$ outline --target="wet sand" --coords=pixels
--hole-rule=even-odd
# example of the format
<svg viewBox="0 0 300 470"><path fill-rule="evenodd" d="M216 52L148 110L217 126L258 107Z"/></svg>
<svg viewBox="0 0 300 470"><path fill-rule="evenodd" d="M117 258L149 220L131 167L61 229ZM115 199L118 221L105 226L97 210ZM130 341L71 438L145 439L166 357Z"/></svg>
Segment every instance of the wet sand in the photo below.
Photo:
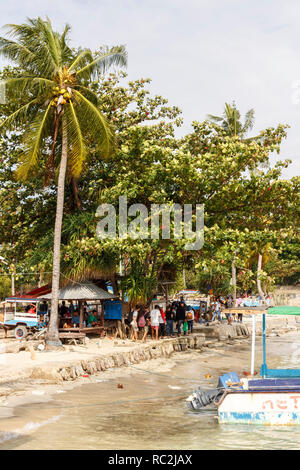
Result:
<svg viewBox="0 0 300 470"><path fill-rule="evenodd" d="M0 397L0 449L152 449L243 448L283 448L296 448L300 431L295 430L293 439L290 430L249 431L249 427L239 427L239 433L231 427L218 425L216 421L216 410L212 408L203 410L200 414L190 412L186 406L185 399L194 388L201 385L205 388L212 388L216 386L220 374L234 370L241 375L250 369L250 354L251 342L248 338L221 344L212 344L202 352L192 351L173 354L170 359L157 359L136 365L104 371L89 378L83 378L78 381L54 385L45 384L41 381L25 381L8 397ZM300 353L299 349L300 333L291 332L281 336L271 336L268 341L268 367L300 367ZM261 363L261 339L257 339L256 369L258 373ZM118 384L122 384L123 388L118 388Z"/></svg>

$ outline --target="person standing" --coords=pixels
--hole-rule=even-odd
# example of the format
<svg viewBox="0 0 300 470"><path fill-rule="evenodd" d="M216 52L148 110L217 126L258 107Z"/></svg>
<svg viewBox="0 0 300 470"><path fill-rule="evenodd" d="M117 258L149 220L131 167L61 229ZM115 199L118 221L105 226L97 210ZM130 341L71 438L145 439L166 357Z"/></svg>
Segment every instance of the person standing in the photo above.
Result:
<svg viewBox="0 0 300 470"><path fill-rule="evenodd" d="M218 315L218 317L220 322L222 322L221 311L221 305L219 301L219 299L216 299L215 303L214 301L214 310L212 320L212 323Z"/></svg>
<svg viewBox="0 0 300 470"><path fill-rule="evenodd" d="M155 332L155 336L157 341L158 339L159 321L160 313L159 306L155 304L155 308L151 310L150 314L151 320L151 333L152 341L154 338L154 330Z"/></svg>
<svg viewBox="0 0 300 470"><path fill-rule="evenodd" d="M181 334L181 327L183 324L186 318L186 308L187 308L184 301L180 301L178 306L176 310L177 331L179 337Z"/></svg>
<svg viewBox="0 0 300 470"><path fill-rule="evenodd" d="M171 305L168 305L166 309L166 321L167 337L174 337L174 333L173 329L175 317L175 312L174 308L173 310Z"/></svg>
<svg viewBox="0 0 300 470"><path fill-rule="evenodd" d="M225 308L228 309L232 307L232 301L229 296L227 296L225 302ZM233 314L229 313L224 314L226 315L227 321L229 325L231 325L233 320L232 319L232 315Z"/></svg>
<svg viewBox="0 0 300 470"><path fill-rule="evenodd" d="M187 319L188 329L188 333L192 334L193 332L193 324L195 317L195 312L193 308L191 308L191 309L187 311Z"/></svg>
<svg viewBox="0 0 300 470"><path fill-rule="evenodd" d="M137 304L136 307L134 311L133 311L131 324L133 336L133 340L136 341L138 340L138 330L139 332L138 326L137 319L139 312L139 307Z"/></svg>
<svg viewBox="0 0 300 470"><path fill-rule="evenodd" d="M61 318L62 318L66 317L68 313L68 309L66 305L65 306L65 301L62 301L62 304L60 308L60 314Z"/></svg>
<svg viewBox="0 0 300 470"><path fill-rule="evenodd" d="M164 312L162 307L159 307L160 312L159 323L159 338L162 338L166 336L165 317L165 312Z"/></svg>
<svg viewBox="0 0 300 470"><path fill-rule="evenodd" d="M147 336L149 329L150 319L150 315L149 310L147 307L146 309L142 309L143 311L143 313L144 321L140 319L143 317L140 316L140 318L138 321L140 324L144 324L143 328L142 326L141 328L139 324L139 327L143 333L142 341L145 342L147 341Z"/></svg>
<svg viewBox="0 0 300 470"><path fill-rule="evenodd" d="M244 306L243 299L243 298L240 294L236 301L236 307L242 307ZM237 322L242 321L242 314L238 314L238 318Z"/></svg>
<svg viewBox="0 0 300 470"><path fill-rule="evenodd" d="M70 316L73 317L75 309L74 306L73 301L71 300L69 305L68 310Z"/></svg>

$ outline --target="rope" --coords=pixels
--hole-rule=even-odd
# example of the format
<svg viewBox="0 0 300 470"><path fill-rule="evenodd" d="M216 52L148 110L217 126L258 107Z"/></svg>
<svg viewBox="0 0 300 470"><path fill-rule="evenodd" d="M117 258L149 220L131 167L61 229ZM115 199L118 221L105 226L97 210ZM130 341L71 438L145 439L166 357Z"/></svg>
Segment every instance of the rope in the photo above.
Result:
<svg viewBox="0 0 300 470"><path fill-rule="evenodd" d="M130 367L137 370L141 372L143 372L147 373L164 377L171 379L179 380L183 380L189 382L195 382L195 379L191 379L182 377L170 376L169 375L157 372L155 372L147 370L141 369L137 367L130 365L126 367Z"/></svg>

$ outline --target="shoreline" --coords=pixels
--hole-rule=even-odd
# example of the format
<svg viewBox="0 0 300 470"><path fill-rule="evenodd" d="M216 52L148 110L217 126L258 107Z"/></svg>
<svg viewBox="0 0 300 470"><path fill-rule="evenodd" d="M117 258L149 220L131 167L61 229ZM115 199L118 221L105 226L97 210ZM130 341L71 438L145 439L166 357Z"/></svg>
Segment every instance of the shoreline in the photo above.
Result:
<svg viewBox="0 0 300 470"><path fill-rule="evenodd" d="M165 365L172 360L173 356L188 351L201 354L211 348L221 348L241 340L249 339L251 335L251 319L247 319L244 323L236 323L232 325L223 324L219 325L197 326L194 334L170 339L164 339L157 341L149 340L145 343L136 343L129 340L93 339L89 341L87 346L65 346L63 351L55 352L49 352L34 350L31 345L30 350L13 353L0 354L0 403L5 402L10 395L21 389L24 384L44 384L57 387L57 385L83 383L95 377L104 379L108 372L126 370L138 364L148 364L156 360L161 360ZM268 319L267 326L267 336L297 331L300 327L293 316ZM257 321L256 336L261 336L262 332L261 323Z"/></svg>

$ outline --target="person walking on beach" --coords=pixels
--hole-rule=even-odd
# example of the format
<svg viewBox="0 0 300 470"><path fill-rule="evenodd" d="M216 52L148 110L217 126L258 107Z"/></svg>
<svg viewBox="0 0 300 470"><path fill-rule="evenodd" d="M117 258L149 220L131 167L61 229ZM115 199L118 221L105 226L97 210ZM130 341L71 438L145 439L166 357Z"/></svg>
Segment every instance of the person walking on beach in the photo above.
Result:
<svg viewBox="0 0 300 470"><path fill-rule="evenodd" d="M155 330L155 335L157 342L158 340L159 321L160 313L159 306L155 304L155 308L151 310L150 314L151 320L151 333L152 341L154 338L154 332Z"/></svg>
<svg viewBox="0 0 300 470"><path fill-rule="evenodd" d="M213 313L212 322L214 322L215 318L218 316L219 321L222 322L221 311L221 305L218 298L217 300L216 298L216 302L215 300L213 308Z"/></svg>

